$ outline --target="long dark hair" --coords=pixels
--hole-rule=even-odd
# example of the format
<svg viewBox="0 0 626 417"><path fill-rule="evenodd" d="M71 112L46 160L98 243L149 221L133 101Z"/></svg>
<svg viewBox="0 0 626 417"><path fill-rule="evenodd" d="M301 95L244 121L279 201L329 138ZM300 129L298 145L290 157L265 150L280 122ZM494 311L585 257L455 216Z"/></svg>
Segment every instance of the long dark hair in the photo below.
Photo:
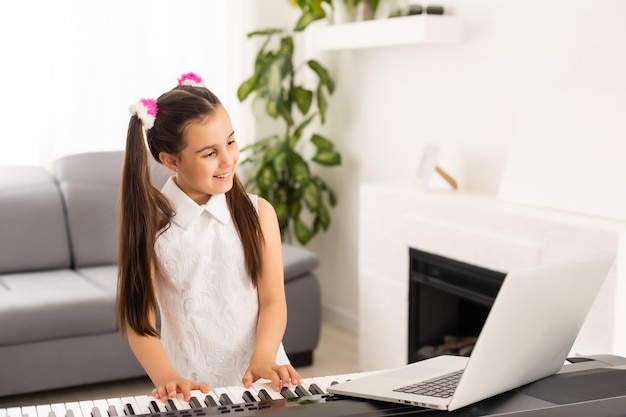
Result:
<svg viewBox="0 0 626 417"><path fill-rule="evenodd" d="M117 317L123 335L129 326L140 335L158 336L158 332L149 321L149 313L156 311L156 301L151 268L156 267L154 246L158 235L168 227L174 213L167 199L151 184L148 149L153 158L160 163L159 154L163 152L177 156L186 145L183 136L185 129L190 123L202 120L213 115L221 102L212 92L203 87L181 85L160 96L157 100L158 113L153 127L146 131L147 148L144 142L144 131L142 121L134 114L129 122L121 185L121 201L119 225L118 262ZM255 287L261 272L261 252L263 238L258 215L241 182L235 174L233 188L226 193L227 203L243 246L246 269Z"/></svg>

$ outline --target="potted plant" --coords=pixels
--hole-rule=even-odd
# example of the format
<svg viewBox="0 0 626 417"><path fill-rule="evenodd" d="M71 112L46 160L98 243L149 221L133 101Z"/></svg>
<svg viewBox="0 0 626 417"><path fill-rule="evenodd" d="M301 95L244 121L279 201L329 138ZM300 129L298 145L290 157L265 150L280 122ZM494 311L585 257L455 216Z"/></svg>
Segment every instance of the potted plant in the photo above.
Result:
<svg viewBox="0 0 626 417"><path fill-rule="evenodd" d="M326 167L341 165L341 156L330 139L311 131L315 120L325 123L327 111L327 97L334 92L334 82L325 67L313 58L299 65L294 62L294 32L302 31L312 22L326 16L323 3L330 8L332 0L299 0L291 2L300 7L302 13L292 31L279 28L270 28L249 33L247 38L260 37L264 40L256 56L253 74L238 87L238 99L242 102L252 95L257 100L264 102L264 110L271 118L281 121L282 132L265 137L242 149L242 166L247 165L250 173L245 186L267 200L275 207L283 241L290 241L293 234L303 246L321 230L327 230L330 224L330 208L336 205L336 195L324 180L311 169L311 162ZM302 82L295 75L308 68L312 74ZM307 145L313 156L306 157Z"/></svg>

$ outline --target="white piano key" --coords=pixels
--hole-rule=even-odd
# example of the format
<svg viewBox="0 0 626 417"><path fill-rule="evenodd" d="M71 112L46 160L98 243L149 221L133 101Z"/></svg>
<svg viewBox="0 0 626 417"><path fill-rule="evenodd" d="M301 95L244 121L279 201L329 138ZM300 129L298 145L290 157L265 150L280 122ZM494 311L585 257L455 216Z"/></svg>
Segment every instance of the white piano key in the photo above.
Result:
<svg viewBox="0 0 626 417"><path fill-rule="evenodd" d="M54 403L50 405L51 409L51 410L55 415L57 417L65 417L66 415L66 408L64 403Z"/></svg>
<svg viewBox="0 0 626 417"><path fill-rule="evenodd" d="M20 407L9 407L11 408L7 408L6 412L9 417L22 417L22 412Z"/></svg>
<svg viewBox="0 0 626 417"><path fill-rule="evenodd" d="M260 383L258 382L254 384L256 388L260 391L262 389L264 389L270 397L272 399L284 399L284 398L280 393L280 392L275 391L273 387L272 386L271 382L262 382Z"/></svg>
<svg viewBox="0 0 626 417"><path fill-rule="evenodd" d="M135 400L138 406L138 411L136 408L134 413L139 414L149 414L152 412L149 408L149 404L152 399L153 401L153 397L145 395L139 395L134 397Z"/></svg>
<svg viewBox="0 0 626 417"><path fill-rule="evenodd" d="M92 410L94 406L92 401L80 401L79 404L82 413L84 417L92 417Z"/></svg>
<svg viewBox="0 0 626 417"><path fill-rule="evenodd" d="M66 415L67 417L69 411L71 411L73 415L73 417L82 417L82 413L79 402L69 402L65 404L66 410ZM88 417L90 416L86 416L84 417Z"/></svg>
<svg viewBox="0 0 626 417"><path fill-rule="evenodd" d="M123 406L130 405L134 412L134 414L142 414L139 410L139 406L136 401L134 397L123 397L119 400L125 405ZM126 407L124 407L123 410L126 415Z"/></svg>
<svg viewBox="0 0 626 417"><path fill-rule="evenodd" d="M114 408L117 415L119 416L123 416L125 415L124 410L124 405L121 400L120 398L111 398L106 400L109 406L109 409ZM109 411L109 415L112 415L111 411Z"/></svg>
<svg viewBox="0 0 626 417"><path fill-rule="evenodd" d="M37 417L37 410L36 406L26 406L21 408L23 417Z"/></svg>
<svg viewBox="0 0 626 417"><path fill-rule="evenodd" d="M36 410L37 414L38 417L49 417L50 413L52 410L50 405L44 404L45 405L40 405L36 406Z"/></svg>
<svg viewBox="0 0 626 417"><path fill-rule="evenodd" d="M185 401L183 396L180 392L176 397L172 399L174 403L176 406L177 410L184 410L189 409L191 408L188 402Z"/></svg>
<svg viewBox="0 0 626 417"><path fill-rule="evenodd" d="M6 408L2 408L1 410L0 408L0 417L4 417L8 416L8 414Z"/></svg>
<svg viewBox="0 0 626 417"><path fill-rule="evenodd" d="M108 404L106 400L104 399L96 399L98 400L93 400L94 408L97 408L100 412L100 416L103 417L108 417Z"/></svg>
<svg viewBox="0 0 626 417"><path fill-rule="evenodd" d="M243 398L243 394L246 389L242 386L229 386L231 387L227 387L227 391L230 392L230 397L233 401L233 403L243 403L248 402Z"/></svg>

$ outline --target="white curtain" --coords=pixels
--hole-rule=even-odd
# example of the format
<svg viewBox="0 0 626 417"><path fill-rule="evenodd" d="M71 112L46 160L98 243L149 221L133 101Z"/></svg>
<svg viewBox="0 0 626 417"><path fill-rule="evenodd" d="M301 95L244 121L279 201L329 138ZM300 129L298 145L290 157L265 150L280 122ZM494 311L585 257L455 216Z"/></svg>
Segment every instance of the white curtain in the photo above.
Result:
<svg viewBox="0 0 626 417"><path fill-rule="evenodd" d="M58 157L78 152L123 149L129 116L128 106L140 98L157 96L174 86L179 75L190 70L202 76L206 85L216 93L231 114L236 132L241 122L242 106L236 99L237 86L247 74L242 62L249 47L245 39L247 17L241 0L55 0L0 1L0 81L4 86L0 91L1 165L39 165L47 167Z"/></svg>

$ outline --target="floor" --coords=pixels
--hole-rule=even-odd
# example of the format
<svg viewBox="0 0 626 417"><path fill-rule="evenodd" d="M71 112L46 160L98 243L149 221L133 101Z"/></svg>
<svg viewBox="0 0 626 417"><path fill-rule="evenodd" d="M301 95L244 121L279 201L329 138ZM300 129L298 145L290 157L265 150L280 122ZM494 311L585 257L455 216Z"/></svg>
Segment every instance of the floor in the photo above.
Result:
<svg viewBox="0 0 626 417"><path fill-rule="evenodd" d="M332 375L337 375L358 372L357 338L355 334L325 320L322 324L320 343L314 353L314 365L306 367L301 367L297 369L303 378ZM135 379L95 385L8 397L0 398L0 408L70 402L75 401L101 399L148 394L153 387L148 378Z"/></svg>

